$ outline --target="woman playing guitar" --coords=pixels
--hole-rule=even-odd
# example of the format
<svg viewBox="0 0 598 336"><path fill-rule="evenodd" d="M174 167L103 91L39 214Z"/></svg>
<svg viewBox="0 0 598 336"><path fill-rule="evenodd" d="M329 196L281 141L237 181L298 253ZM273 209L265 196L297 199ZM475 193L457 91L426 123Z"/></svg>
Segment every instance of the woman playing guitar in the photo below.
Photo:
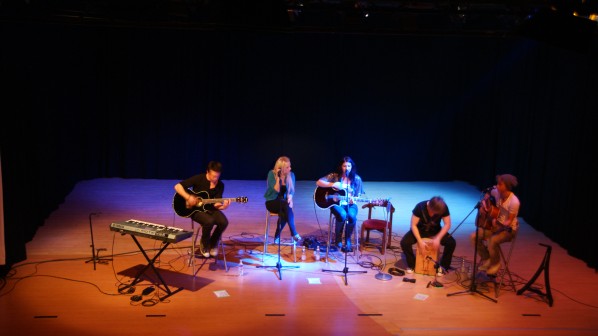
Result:
<svg viewBox="0 0 598 336"><path fill-rule="evenodd" d="M350 157L346 156L341 159L337 166L335 171L324 176L316 181L317 186L323 188L333 188L337 190L345 190L344 196L348 199L342 204L333 204L329 207L331 212L335 218L335 245L344 252L352 252L351 237L355 227L357 219L358 207L352 200L359 198L364 194L362 179L357 173L355 162ZM345 234L345 242L344 247L342 238L343 234L343 229Z"/></svg>

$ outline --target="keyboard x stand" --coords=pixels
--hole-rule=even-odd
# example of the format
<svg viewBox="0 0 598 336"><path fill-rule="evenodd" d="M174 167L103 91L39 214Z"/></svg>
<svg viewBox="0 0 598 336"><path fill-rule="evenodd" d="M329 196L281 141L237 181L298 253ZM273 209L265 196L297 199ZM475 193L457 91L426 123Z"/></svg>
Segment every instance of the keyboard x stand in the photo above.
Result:
<svg viewBox="0 0 598 336"><path fill-rule="evenodd" d="M160 297L159 300L162 301L167 298L184 289L185 288L181 287L173 291L172 292L158 271L155 267L154 264L161 254L170 244L170 242L165 242L156 255L151 259L149 257L146 253L141 245L135 235L130 234L136 244L144 256L148 263L138 272L134 280L129 284L121 289L121 291L125 289L133 286L141 281L141 277L145 272L149 268L151 268L157 276L160 282L155 284L156 286L163 289L167 294L167 295ZM160 286L161 282L162 287Z"/></svg>

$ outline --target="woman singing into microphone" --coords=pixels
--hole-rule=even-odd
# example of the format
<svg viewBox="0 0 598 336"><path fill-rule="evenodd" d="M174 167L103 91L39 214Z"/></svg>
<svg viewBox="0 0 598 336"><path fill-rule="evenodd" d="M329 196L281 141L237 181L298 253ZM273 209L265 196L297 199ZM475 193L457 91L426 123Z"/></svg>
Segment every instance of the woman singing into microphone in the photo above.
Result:
<svg viewBox="0 0 598 336"><path fill-rule="evenodd" d="M285 156L281 156L276 161L273 169L268 172L267 181L267 187L264 196L266 200L265 205L268 211L272 213L277 213L279 217L279 221L275 235L274 243L278 244L280 240L280 233L288 222L292 237L296 241L301 240L301 236L297 233L295 226L293 208L293 198L295 191L295 176L291 169L291 163L289 158Z"/></svg>

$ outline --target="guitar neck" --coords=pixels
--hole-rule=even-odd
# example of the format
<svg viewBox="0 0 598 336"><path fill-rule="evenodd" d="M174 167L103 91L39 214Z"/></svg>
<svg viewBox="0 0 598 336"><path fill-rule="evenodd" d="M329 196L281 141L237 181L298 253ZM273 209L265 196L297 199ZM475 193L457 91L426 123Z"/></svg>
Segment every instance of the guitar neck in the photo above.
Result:
<svg viewBox="0 0 598 336"><path fill-rule="evenodd" d="M239 198L219 198L217 199L202 199L202 203L206 204L213 203L217 203L222 202L226 200L228 200L232 202L241 202L237 199Z"/></svg>

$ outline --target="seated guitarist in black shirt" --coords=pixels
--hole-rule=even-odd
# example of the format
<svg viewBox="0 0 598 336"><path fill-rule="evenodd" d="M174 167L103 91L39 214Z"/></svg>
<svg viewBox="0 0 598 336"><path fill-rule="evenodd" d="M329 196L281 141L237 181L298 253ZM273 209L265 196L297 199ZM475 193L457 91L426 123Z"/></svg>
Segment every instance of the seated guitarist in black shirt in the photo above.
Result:
<svg viewBox="0 0 598 336"><path fill-rule="evenodd" d="M221 202L214 203L200 204L202 197L211 199L218 198L222 198L224 190L224 186L223 182L219 180L221 174L222 166L220 162L214 161L209 161L206 173L198 174L177 183L174 187L176 193L185 199L187 208L191 209L196 207L190 217L202 226L202 231L199 249L201 254L206 258L211 256L216 257L218 253L218 244L221 237L228 225L228 220L222 211L226 209L230 204L230 200L225 199ZM192 187L192 192L188 189Z"/></svg>
<svg viewBox="0 0 598 336"><path fill-rule="evenodd" d="M316 181L317 187L330 188L338 190L345 190L344 196L347 198L338 204L333 204L330 209L335 218L335 245L344 252L348 252L352 251L351 240L351 236L354 230L356 222L358 210L358 206L353 201L352 197L359 197L364 193L362 179L357 173L356 167L354 161L347 156L342 158L337 167L335 172L330 173ZM345 232L345 244L343 248L342 241L343 227Z"/></svg>

